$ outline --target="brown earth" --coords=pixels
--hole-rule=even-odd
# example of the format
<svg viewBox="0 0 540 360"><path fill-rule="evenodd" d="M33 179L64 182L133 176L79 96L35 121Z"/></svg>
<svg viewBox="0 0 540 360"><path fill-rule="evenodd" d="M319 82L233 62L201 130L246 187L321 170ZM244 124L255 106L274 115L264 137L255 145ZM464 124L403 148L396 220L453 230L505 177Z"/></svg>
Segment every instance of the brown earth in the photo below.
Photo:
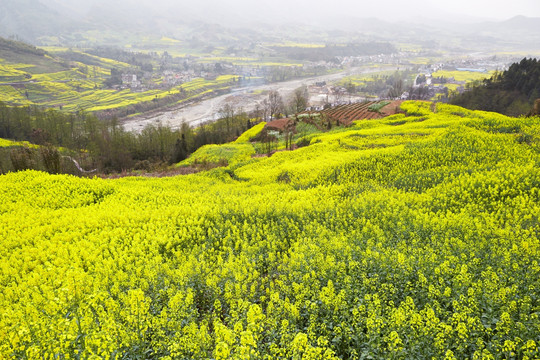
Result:
<svg viewBox="0 0 540 360"><path fill-rule="evenodd" d="M324 110L321 113L336 122L338 122L343 125L350 125L354 120L375 119L379 119L395 114L400 111L401 100L395 100L383 107L379 112L372 111L368 110L370 106L380 103L382 101L375 101L343 105Z"/></svg>

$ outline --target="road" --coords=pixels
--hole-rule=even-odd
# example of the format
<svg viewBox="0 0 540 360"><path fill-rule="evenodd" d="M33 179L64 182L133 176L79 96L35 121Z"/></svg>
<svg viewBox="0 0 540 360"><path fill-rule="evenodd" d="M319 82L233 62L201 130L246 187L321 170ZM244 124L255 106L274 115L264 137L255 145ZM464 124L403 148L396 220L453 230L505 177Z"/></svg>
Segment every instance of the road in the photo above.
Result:
<svg viewBox="0 0 540 360"><path fill-rule="evenodd" d="M267 96L266 91L277 90L285 100L294 92L294 90L304 85L308 85L324 81L328 83L335 81L348 76L363 74L385 70L395 70L395 67L375 68L366 68L354 68L338 73L283 82L255 86L247 88L240 88L234 89L231 93L204 100L194 104L186 105L181 105L175 108L136 117L124 120L123 125L126 130L131 131L139 132L146 126L152 124L156 125L160 123L175 128L179 128L184 121L193 127L203 122L216 120L218 116L219 110L227 104L231 104L236 109L242 109L247 112L255 110L256 106L261 104Z"/></svg>

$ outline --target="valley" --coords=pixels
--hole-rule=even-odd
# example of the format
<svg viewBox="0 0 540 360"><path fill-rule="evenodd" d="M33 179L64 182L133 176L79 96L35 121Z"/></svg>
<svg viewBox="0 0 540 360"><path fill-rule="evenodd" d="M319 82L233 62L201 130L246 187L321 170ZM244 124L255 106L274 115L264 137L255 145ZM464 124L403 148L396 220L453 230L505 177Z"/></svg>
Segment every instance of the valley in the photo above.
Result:
<svg viewBox="0 0 540 360"><path fill-rule="evenodd" d="M374 68L354 68L334 74L263 85L257 85L250 87L233 88L230 93L194 103L186 106L182 105L175 109L170 109L163 112L159 111L154 114L138 116L123 120L124 128L130 131L141 131L146 125L161 123L177 129L184 121L193 127L204 122L218 120L221 109L228 105L242 112L252 113L258 108L263 109L263 102L267 97L269 91L278 91L281 96L286 99L297 89L303 86L313 85L318 82L331 83L337 82L343 78L360 74L368 74L385 70L394 72L397 68L391 66ZM308 103L318 106L324 105L326 98L321 100L316 93L311 93ZM362 101L366 98L353 96L350 101ZM331 95L329 100L333 100Z"/></svg>
<svg viewBox="0 0 540 360"><path fill-rule="evenodd" d="M464 1L438 2L423 0L376 2L277 0L267 2L202 0L0 0L0 360L172 360L177 359L212 360L408 360L540 360L540 6L534 1L518 0L503 4Z"/></svg>

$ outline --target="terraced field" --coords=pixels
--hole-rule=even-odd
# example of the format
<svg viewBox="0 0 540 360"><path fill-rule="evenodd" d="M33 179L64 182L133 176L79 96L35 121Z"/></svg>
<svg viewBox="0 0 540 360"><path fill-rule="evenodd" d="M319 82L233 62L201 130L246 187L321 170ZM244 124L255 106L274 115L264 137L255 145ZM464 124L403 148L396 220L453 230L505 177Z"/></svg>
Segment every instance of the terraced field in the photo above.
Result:
<svg viewBox="0 0 540 360"><path fill-rule="evenodd" d="M439 77L449 78L453 78L457 81L462 82L466 82L466 83L485 79L490 77L496 72L492 71L486 72L462 71L451 71L440 70L431 74L434 78Z"/></svg>
<svg viewBox="0 0 540 360"><path fill-rule="evenodd" d="M49 107L59 107L67 111L85 110L89 112L123 108L127 106L152 101L181 93L185 94L184 99L203 94L210 91L223 90L231 86L235 78L234 74L221 76L214 80L206 80L202 78L198 78L180 85L171 89L156 89L144 91L134 91L130 89L117 90L104 88L104 81L110 74L110 68L116 66L122 66L127 69L129 65L102 58L94 57L100 61L101 66L88 67L81 63L72 64L76 68L69 68L58 72L30 73L34 66L30 64L18 64L0 63L0 101L14 106L27 105L37 105Z"/></svg>
<svg viewBox="0 0 540 360"><path fill-rule="evenodd" d="M111 59L90 54L83 51L56 47L50 47L40 50L16 42L7 43L16 50L3 49L0 55L0 101L14 106L31 105L58 108L68 111L84 110L89 112L117 110L124 115L140 111L131 107L141 104L150 108L167 104L186 101L213 91L224 90L230 87L237 77L233 75L218 76L214 81L198 78L169 89L159 88L161 78L156 77L149 80L145 86L146 90L140 91L129 89L109 89L104 82L111 77L112 68L123 73L137 72L137 68L129 64ZM152 102L165 99L158 104ZM18 49L22 46L23 50Z"/></svg>
<svg viewBox="0 0 540 360"><path fill-rule="evenodd" d="M398 111L401 101L395 101L382 107L380 111L374 111L370 110L371 106L381 103L380 101L371 101L373 102L368 102L345 105L323 111L323 114L325 114L339 120L339 122L345 125L350 123L355 120L366 119L378 119L394 114Z"/></svg>
<svg viewBox="0 0 540 360"><path fill-rule="evenodd" d="M392 101L385 105L378 111L374 111L372 106L383 103L381 101L370 101L358 103L342 105L324 110L320 112L306 112L299 114L299 117L306 117L304 116L312 117L321 116L334 122L338 122L342 125L350 125L354 120L371 119L379 119L399 112L399 108L402 101Z"/></svg>

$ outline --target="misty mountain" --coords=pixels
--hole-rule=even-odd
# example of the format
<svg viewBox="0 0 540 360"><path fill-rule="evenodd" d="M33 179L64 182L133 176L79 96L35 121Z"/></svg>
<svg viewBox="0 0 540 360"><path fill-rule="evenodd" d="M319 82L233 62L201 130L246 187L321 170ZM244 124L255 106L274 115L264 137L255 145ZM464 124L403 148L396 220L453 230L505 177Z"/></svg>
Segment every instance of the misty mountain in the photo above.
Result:
<svg viewBox="0 0 540 360"><path fill-rule="evenodd" d="M366 6L366 11L358 11L363 7L350 5L351 11L347 13L347 7L341 7L337 4L318 4L305 0L290 1L278 0L271 2L199 0L195 1L133 0L0 0L0 36L16 35L37 45L47 36L60 36L60 44L72 46L82 44L93 46L103 43L115 44L132 43L139 36L172 37L185 42L217 44L228 46L265 41L279 41L283 39L314 42L387 41L426 44L433 49L441 47L470 50L485 50L491 48L510 49L524 49L540 43L540 18L518 16L505 21L484 21L465 16L462 23L459 18L450 18L443 20L426 12L420 12L417 17L405 16L399 21L388 18L383 11L372 17L373 6ZM100 35L84 35L91 30L98 31Z"/></svg>
<svg viewBox="0 0 540 360"><path fill-rule="evenodd" d="M76 23L65 17L58 11L43 4L37 0L0 0L0 35L5 36L17 36L34 42L39 36L46 35L55 35L70 31L76 26Z"/></svg>
<svg viewBox="0 0 540 360"><path fill-rule="evenodd" d="M503 32L508 30L513 31L520 31L530 33L536 33L536 34L540 33L540 18L534 17L516 16L508 20L494 25Z"/></svg>
<svg viewBox="0 0 540 360"><path fill-rule="evenodd" d="M83 1L59 0L38 0L43 4L47 6L48 8L53 9L58 13L71 19L77 19L79 20L84 18L88 12L94 5L95 1L91 0L82 2Z"/></svg>
<svg viewBox="0 0 540 360"><path fill-rule="evenodd" d="M459 29L459 33L474 37L479 40L483 38L485 43L487 41L497 42L501 45L505 45L506 49L528 49L534 46L535 48L540 42L540 18L534 17L516 16L507 20L498 22L492 21L466 25Z"/></svg>

